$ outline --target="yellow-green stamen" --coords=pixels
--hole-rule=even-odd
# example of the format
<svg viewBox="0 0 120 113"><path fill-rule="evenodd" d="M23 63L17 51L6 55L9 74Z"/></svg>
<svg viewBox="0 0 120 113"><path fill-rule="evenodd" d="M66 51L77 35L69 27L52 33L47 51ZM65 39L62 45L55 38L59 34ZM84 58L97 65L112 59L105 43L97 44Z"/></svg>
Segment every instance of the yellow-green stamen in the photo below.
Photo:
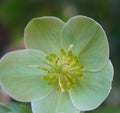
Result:
<svg viewBox="0 0 120 113"><path fill-rule="evenodd" d="M63 94L66 91L70 90L72 86L73 87L76 86L76 79L77 81L78 77L82 77L83 75L83 74L79 72L84 68L83 66L79 66L78 63L78 57L74 55L73 54L71 50L71 49L73 46L74 45L70 45L70 48L69 46L67 53L62 47L61 52L61 57L57 56L56 54L52 53L46 56L46 59L48 63L47 62L48 66L49 67L41 67L42 70L47 71L47 75L45 75L43 76L43 80L47 80L49 85L55 85L56 83L57 87L57 90L62 92Z"/></svg>

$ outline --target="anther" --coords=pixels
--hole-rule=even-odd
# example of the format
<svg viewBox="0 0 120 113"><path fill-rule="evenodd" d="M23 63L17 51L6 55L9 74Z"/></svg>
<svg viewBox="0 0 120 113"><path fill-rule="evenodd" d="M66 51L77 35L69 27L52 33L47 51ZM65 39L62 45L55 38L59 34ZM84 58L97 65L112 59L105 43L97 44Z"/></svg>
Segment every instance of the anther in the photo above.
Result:
<svg viewBox="0 0 120 113"><path fill-rule="evenodd" d="M80 73L76 75L79 77L82 77L83 75L84 74Z"/></svg>
<svg viewBox="0 0 120 113"><path fill-rule="evenodd" d="M48 71L49 73L49 69L46 67L38 67L41 69L45 71Z"/></svg>
<svg viewBox="0 0 120 113"><path fill-rule="evenodd" d="M49 56L46 56L47 62L48 60L51 64L53 62L53 58Z"/></svg>
<svg viewBox="0 0 120 113"><path fill-rule="evenodd" d="M55 62L57 64L58 64L59 58L57 58Z"/></svg>
<svg viewBox="0 0 120 113"><path fill-rule="evenodd" d="M56 87L57 92L58 91L62 90L61 89L59 85Z"/></svg>
<svg viewBox="0 0 120 113"><path fill-rule="evenodd" d="M63 48L61 50L62 56L65 56L66 54L66 53Z"/></svg>
<svg viewBox="0 0 120 113"><path fill-rule="evenodd" d="M48 85L51 85L56 84L57 80L56 79L52 79L49 83L48 81Z"/></svg>
<svg viewBox="0 0 120 113"><path fill-rule="evenodd" d="M53 53L51 53L50 56L55 59L57 58L57 55Z"/></svg>
<svg viewBox="0 0 120 113"><path fill-rule="evenodd" d="M78 57L76 55L74 58L74 62L78 63Z"/></svg>
<svg viewBox="0 0 120 113"><path fill-rule="evenodd" d="M69 80L66 84L66 89L69 90L70 90L71 86L71 82L70 84Z"/></svg>
<svg viewBox="0 0 120 113"><path fill-rule="evenodd" d="M72 57L72 51L70 51L72 50L68 51L68 56L71 57Z"/></svg>
<svg viewBox="0 0 120 113"><path fill-rule="evenodd" d="M84 66L80 66L81 69L84 69Z"/></svg>
<svg viewBox="0 0 120 113"><path fill-rule="evenodd" d="M46 75L41 78L44 80L49 80L49 75Z"/></svg>
<svg viewBox="0 0 120 113"><path fill-rule="evenodd" d="M76 80L75 79L71 79L72 85L72 86L76 86Z"/></svg>

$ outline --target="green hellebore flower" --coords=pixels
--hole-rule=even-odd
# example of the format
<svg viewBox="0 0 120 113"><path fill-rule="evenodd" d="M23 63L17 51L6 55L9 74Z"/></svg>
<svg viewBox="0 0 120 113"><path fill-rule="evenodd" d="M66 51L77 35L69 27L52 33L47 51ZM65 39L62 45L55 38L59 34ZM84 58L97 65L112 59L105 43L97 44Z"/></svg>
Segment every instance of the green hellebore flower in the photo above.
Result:
<svg viewBox="0 0 120 113"><path fill-rule="evenodd" d="M7 91L10 96L19 101L27 102L31 102L32 109L33 113L77 113L81 111L91 110L99 106L105 99L108 95L110 91L113 77L113 68L111 63L109 59L109 50L107 38L105 33L101 26L97 22L90 18L83 16L75 16L70 19L65 23L59 19L55 17L44 17L36 18L31 21L30 22L25 29L25 34L24 34L26 49L16 51L9 53L2 58L0 62L0 80L3 87Z"/></svg>

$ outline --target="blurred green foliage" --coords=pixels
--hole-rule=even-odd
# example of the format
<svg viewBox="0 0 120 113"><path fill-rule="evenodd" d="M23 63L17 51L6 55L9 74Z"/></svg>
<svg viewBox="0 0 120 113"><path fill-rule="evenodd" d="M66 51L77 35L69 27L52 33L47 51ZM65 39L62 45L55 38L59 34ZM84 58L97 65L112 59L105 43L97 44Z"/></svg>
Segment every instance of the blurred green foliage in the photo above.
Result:
<svg viewBox="0 0 120 113"><path fill-rule="evenodd" d="M102 106L100 107L95 110L88 112L85 113L119 113L120 111L120 107L118 106L113 106L109 105L104 107Z"/></svg>
<svg viewBox="0 0 120 113"><path fill-rule="evenodd" d="M32 113L28 105L24 104L15 103L14 101L14 103L0 104L0 113Z"/></svg>
<svg viewBox="0 0 120 113"><path fill-rule="evenodd" d="M5 105L4 104L0 104L0 113L3 113L12 112L12 109L11 109Z"/></svg>
<svg viewBox="0 0 120 113"><path fill-rule="evenodd" d="M65 21L66 21L71 17L75 15L85 15L95 19L97 21L102 25L105 30L107 34L110 46L110 59L111 59L114 66L115 74L113 83L113 87L112 91L110 95L103 105L99 108L88 113L119 113L120 111L119 107L117 106L120 106L120 77L120 59L119 61L120 55L120 0L99 0L101 1L95 0L0 0L0 57L6 52L6 48L10 51L9 45L15 45L13 44L17 42L15 41L23 40L24 29L26 25L32 18L44 16L55 16L60 18ZM3 104L0 108L2 111L2 107L8 110L10 109L5 107L7 106ZM4 113L5 112L0 111L0 113ZM25 112L20 112L23 113Z"/></svg>

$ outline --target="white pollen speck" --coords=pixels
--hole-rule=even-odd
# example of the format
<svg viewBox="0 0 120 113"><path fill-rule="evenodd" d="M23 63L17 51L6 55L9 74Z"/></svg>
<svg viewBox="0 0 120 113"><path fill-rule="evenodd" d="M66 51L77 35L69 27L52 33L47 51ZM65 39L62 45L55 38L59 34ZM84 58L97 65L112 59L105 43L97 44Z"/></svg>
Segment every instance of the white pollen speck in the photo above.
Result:
<svg viewBox="0 0 120 113"><path fill-rule="evenodd" d="M68 49L69 52L73 47L75 45L71 44L70 45Z"/></svg>

